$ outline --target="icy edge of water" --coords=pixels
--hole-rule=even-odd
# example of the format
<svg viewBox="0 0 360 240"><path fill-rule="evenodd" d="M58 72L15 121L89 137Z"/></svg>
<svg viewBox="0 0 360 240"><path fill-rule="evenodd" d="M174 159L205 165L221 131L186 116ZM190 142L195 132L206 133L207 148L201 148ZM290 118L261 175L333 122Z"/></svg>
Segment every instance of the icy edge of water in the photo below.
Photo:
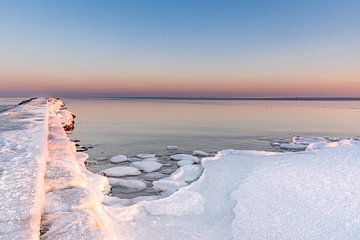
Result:
<svg viewBox="0 0 360 240"><path fill-rule="evenodd" d="M105 194L109 189L109 184L107 178L103 176L89 172L86 168L84 162L88 157L86 153L77 153L75 145L68 137L65 131L72 128L74 121L74 114L65 109L62 101L55 99L49 99L49 127L48 143L49 155L45 177L45 184L46 198L43 217L42 215L42 232L40 239L45 240L49 239L54 240L59 239L92 239L96 240L105 239L116 239L109 227L112 223L107 219L107 215L103 212L101 203Z"/></svg>

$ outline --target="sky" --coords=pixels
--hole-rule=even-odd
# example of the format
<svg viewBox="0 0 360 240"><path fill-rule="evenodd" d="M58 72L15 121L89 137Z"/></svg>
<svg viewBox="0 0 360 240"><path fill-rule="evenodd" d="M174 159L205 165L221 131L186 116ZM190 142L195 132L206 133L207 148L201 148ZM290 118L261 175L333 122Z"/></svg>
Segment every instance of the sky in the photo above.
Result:
<svg viewBox="0 0 360 240"><path fill-rule="evenodd" d="M123 0L119 1L105 0L21 0L1 0L0 5L0 96L13 96L47 94L62 96L152 96L193 97L285 97L294 96L317 97L360 97L360 0L291 0L213 0Z"/></svg>

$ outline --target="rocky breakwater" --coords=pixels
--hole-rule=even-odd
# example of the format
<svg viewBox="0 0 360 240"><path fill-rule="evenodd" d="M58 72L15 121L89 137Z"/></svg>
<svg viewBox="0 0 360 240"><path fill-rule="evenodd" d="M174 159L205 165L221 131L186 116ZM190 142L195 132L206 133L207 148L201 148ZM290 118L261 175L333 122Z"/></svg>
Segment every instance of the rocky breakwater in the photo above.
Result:
<svg viewBox="0 0 360 240"><path fill-rule="evenodd" d="M89 172L86 168L84 163L89 156L85 153L76 152L75 144L68 137L66 131L71 131L74 127L74 121L75 115L66 109L64 103L58 99L49 99L48 104L49 124L48 145L49 157L47 163L47 169L45 175L45 186L46 196L44 210L42 218L40 239L46 240L67 239L115 239L108 227L106 216L103 212L101 204L104 195L109 189L109 184L107 178L103 176Z"/></svg>

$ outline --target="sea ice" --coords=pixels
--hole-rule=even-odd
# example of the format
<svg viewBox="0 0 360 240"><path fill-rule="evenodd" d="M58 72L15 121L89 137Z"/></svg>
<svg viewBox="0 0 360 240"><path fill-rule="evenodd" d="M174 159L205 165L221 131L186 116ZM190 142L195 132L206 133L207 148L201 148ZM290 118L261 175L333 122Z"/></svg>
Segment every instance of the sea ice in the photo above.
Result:
<svg viewBox="0 0 360 240"><path fill-rule="evenodd" d="M111 178L108 178L109 182L111 186L122 186L128 188L132 188L136 189L141 190L145 188L146 188L146 183L140 180L131 179L113 178L109 177Z"/></svg>
<svg viewBox="0 0 360 240"><path fill-rule="evenodd" d="M170 145L165 148L168 150L177 150L178 148L179 147L174 145Z"/></svg>
<svg viewBox="0 0 360 240"><path fill-rule="evenodd" d="M150 158L154 158L157 156L154 154L143 153L141 154L137 154L136 157L143 159Z"/></svg>
<svg viewBox="0 0 360 240"><path fill-rule="evenodd" d="M299 144L289 143L283 143L285 144L280 144L280 148L285 150L296 151L302 151L306 149L306 145Z"/></svg>
<svg viewBox="0 0 360 240"><path fill-rule="evenodd" d="M142 162L138 161L140 162L133 162L130 164L131 166L136 168L142 171L147 173L152 172L159 170L162 166L162 164L157 162L151 161L145 161L147 162L140 161Z"/></svg>
<svg viewBox="0 0 360 240"><path fill-rule="evenodd" d="M178 167L179 166L190 165L194 164L194 161L186 159L187 160L181 160L177 162Z"/></svg>
<svg viewBox="0 0 360 240"><path fill-rule="evenodd" d="M194 164L196 165L185 165L181 167L173 173L170 175L170 179L177 181L189 183L194 181L200 177L203 171L203 168L198 164Z"/></svg>
<svg viewBox="0 0 360 240"><path fill-rule="evenodd" d="M199 150L195 150L194 152L193 150L193 155L203 157L207 157L213 155L209 153L204 151Z"/></svg>
<svg viewBox="0 0 360 240"><path fill-rule="evenodd" d="M180 188L187 185L187 183L174 180L172 180L168 178L164 179L162 179L153 182L153 188L156 190L160 192L164 192L171 193L176 191Z"/></svg>
<svg viewBox="0 0 360 240"><path fill-rule="evenodd" d="M117 155L110 158L110 161L113 163L119 163L123 162L128 161L128 157L125 155L120 155L122 154L118 155Z"/></svg>
<svg viewBox="0 0 360 240"><path fill-rule="evenodd" d="M200 161L200 159L198 157L187 154L176 154L169 157L173 160L179 161L184 160L189 160L194 162L195 163L199 163Z"/></svg>
<svg viewBox="0 0 360 240"><path fill-rule="evenodd" d="M136 175L140 175L141 173L137 168L133 167L117 166L119 167L114 167L106 169L105 169L99 172L105 174L105 176L116 177L131 176Z"/></svg>

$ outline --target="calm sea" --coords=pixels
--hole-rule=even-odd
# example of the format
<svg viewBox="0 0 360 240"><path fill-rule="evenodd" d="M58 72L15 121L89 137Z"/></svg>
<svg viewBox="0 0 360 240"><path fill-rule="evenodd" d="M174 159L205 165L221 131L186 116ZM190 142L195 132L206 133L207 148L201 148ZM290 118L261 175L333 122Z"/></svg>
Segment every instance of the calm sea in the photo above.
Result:
<svg viewBox="0 0 360 240"><path fill-rule="evenodd" d="M65 99L66 106L77 115L75 130L72 137L81 139L81 144L91 144L96 146L88 152L93 156L100 155L110 156L118 154L158 153L168 145L177 145L183 153L194 150L216 151L223 149L277 150L265 139L272 138L290 139L293 135L335 137L354 137L360 135L360 101L269 101L255 100L251 101L239 100L181 100L107 99Z"/></svg>

